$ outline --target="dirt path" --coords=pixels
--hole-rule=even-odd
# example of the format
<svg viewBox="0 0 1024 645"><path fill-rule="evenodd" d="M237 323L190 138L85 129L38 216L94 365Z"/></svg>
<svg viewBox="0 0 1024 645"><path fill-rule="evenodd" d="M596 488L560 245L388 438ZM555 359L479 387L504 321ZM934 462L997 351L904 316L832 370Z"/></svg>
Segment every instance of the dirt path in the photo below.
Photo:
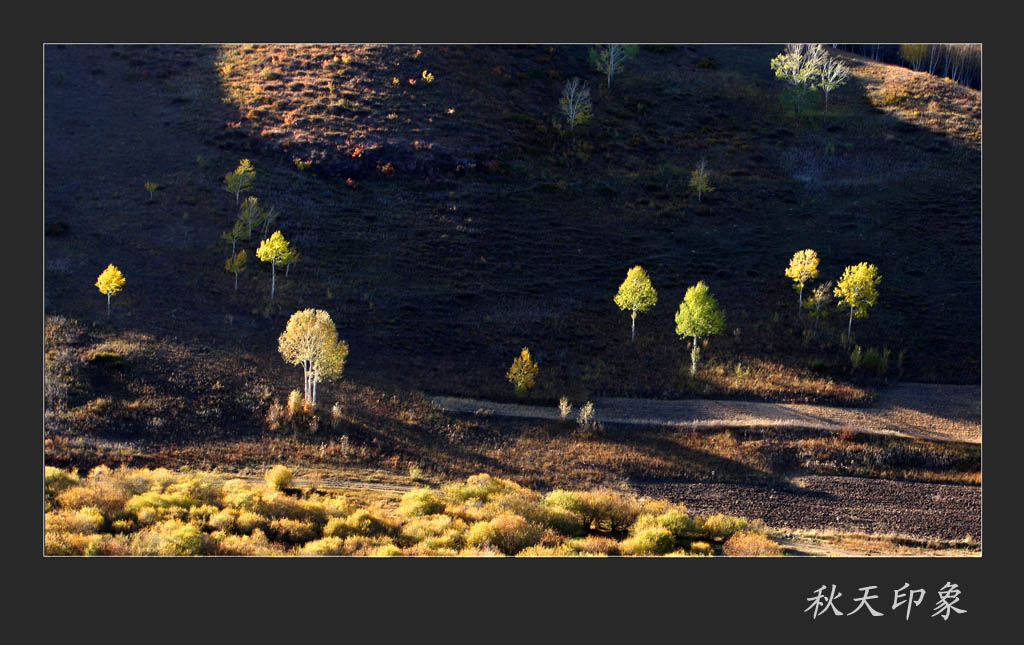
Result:
<svg viewBox="0 0 1024 645"><path fill-rule="evenodd" d="M620 398L598 398L594 400L596 418L603 423L669 425L677 427L744 426L784 426L836 430L846 427L861 431L936 440L948 440L981 443L981 387L973 386L901 383L882 390L873 405L863 408L847 408L819 405L717 400L663 400ZM530 418L559 419L557 407L499 403L474 399L428 395L429 400L445 410Z"/></svg>

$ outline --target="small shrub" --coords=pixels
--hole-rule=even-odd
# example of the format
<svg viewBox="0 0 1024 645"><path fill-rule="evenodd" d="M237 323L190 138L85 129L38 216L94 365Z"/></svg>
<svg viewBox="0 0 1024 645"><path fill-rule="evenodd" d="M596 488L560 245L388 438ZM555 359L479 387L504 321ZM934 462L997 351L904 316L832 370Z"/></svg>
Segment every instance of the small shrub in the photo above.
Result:
<svg viewBox="0 0 1024 645"><path fill-rule="evenodd" d="M265 473L265 481L270 488L278 490L282 490L290 487L293 482L293 475L291 469L283 465L276 465Z"/></svg>
<svg viewBox="0 0 1024 645"><path fill-rule="evenodd" d="M568 417L572 409L572 405L569 401L567 397L564 396L559 399L559 408L561 419L564 420L568 419Z"/></svg>
<svg viewBox="0 0 1024 645"><path fill-rule="evenodd" d="M860 368L863 361L863 353L861 348L858 344L851 353L850 358L851 363L854 370L858 370Z"/></svg>
<svg viewBox="0 0 1024 645"><path fill-rule="evenodd" d="M372 555L376 557L387 557L402 556L403 554L402 550L394 544L384 544L375 550Z"/></svg>
<svg viewBox="0 0 1024 645"><path fill-rule="evenodd" d="M387 538L362 536L360 535L354 535L345 539L344 550L344 555L350 555L367 556L375 554L381 548L393 543Z"/></svg>
<svg viewBox="0 0 1024 645"><path fill-rule="evenodd" d="M410 479L414 481L420 481L423 476L423 470L419 465L415 464L411 464L408 471Z"/></svg>
<svg viewBox="0 0 1024 645"><path fill-rule="evenodd" d="M284 542L291 544L301 544L317 538L320 533L319 527L315 523L301 521L288 518L279 518L270 523L268 531L274 540Z"/></svg>
<svg viewBox="0 0 1024 645"><path fill-rule="evenodd" d="M567 545L536 545L528 547L520 551L515 555L518 557L562 557L576 555L575 551Z"/></svg>
<svg viewBox="0 0 1024 645"><path fill-rule="evenodd" d="M408 517L412 517L435 514L443 512L445 508L445 504L438 492L427 488L415 489L404 494L398 508L399 513Z"/></svg>
<svg viewBox="0 0 1024 645"><path fill-rule="evenodd" d="M642 528L632 533L630 537L620 543L620 550L627 555L664 555L675 549L675 540L671 532L663 526L656 524L648 524Z"/></svg>
<svg viewBox="0 0 1024 645"><path fill-rule="evenodd" d="M379 536L391 533L394 529L387 521L365 509L355 510L348 518L333 518L329 520L324 528L324 536L333 535L339 537L362 536Z"/></svg>
<svg viewBox="0 0 1024 645"><path fill-rule="evenodd" d="M414 543L428 540L430 548L448 548L461 546L461 537L469 527L460 519L455 519L445 514L437 514L418 517L407 522L403 525L401 535Z"/></svg>
<svg viewBox="0 0 1024 645"><path fill-rule="evenodd" d="M304 544L299 553L300 555L315 556L321 556L340 555L344 554L344 540L338 537L330 536L311 541Z"/></svg>
<svg viewBox="0 0 1024 645"><path fill-rule="evenodd" d="M507 555L514 555L526 547L534 545L539 539L542 532L540 528L530 523L524 518L518 515L507 513L498 516L490 521L491 531L490 542L503 553Z"/></svg>
<svg viewBox="0 0 1024 645"><path fill-rule="evenodd" d="M265 530L269 524L269 520L259 514L249 511L240 511L235 520L235 527L240 534L254 534Z"/></svg>
<svg viewBox="0 0 1024 645"><path fill-rule="evenodd" d="M594 404L590 401L587 402L581 406L578 415L578 423L581 428L591 428L595 423L595 417Z"/></svg>
<svg viewBox="0 0 1024 645"><path fill-rule="evenodd" d="M299 390L292 390L289 395L286 408L288 421L295 422L302 415L306 407L302 394L297 391Z"/></svg>
<svg viewBox="0 0 1024 645"><path fill-rule="evenodd" d="M64 490L79 482L79 478L76 469L69 472L62 469L50 466L44 466L44 476L45 494L48 499L55 497Z"/></svg>
<svg viewBox="0 0 1024 645"><path fill-rule="evenodd" d="M145 508L160 509L179 508L184 512L191 507L200 505L199 500L180 493L162 493L155 490L133 496L124 506L124 510L129 513L139 514Z"/></svg>
<svg viewBox="0 0 1024 645"><path fill-rule="evenodd" d="M516 357L506 376L513 384L517 395L522 396L526 394L528 390L534 386L536 377L539 372L539 365L533 361L528 348L523 347L520 355Z"/></svg>
<svg viewBox="0 0 1024 645"><path fill-rule="evenodd" d="M696 534L701 529L701 523L686 513L677 509L671 509L656 518L656 522L670 531L677 540L686 537Z"/></svg>
<svg viewBox="0 0 1024 645"><path fill-rule="evenodd" d="M611 538L598 536L588 536L580 539L571 540L569 544L576 552L580 553L604 555L620 555L619 544L616 540Z"/></svg>
<svg viewBox="0 0 1024 645"><path fill-rule="evenodd" d="M136 534L132 542L132 553L139 555L169 555L178 556L199 555L202 551L203 542L201 532L197 526L183 522L177 519L169 519L161 522Z"/></svg>
<svg viewBox="0 0 1024 645"><path fill-rule="evenodd" d="M485 473L481 473L468 477L465 484L454 483L446 485L441 489L447 497L457 504L471 499L486 502L490 496L506 492L513 483L507 480L493 477Z"/></svg>
<svg viewBox="0 0 1024 645"><path fill-rule="evenodd" d="M468 547L477 548L494 547L495 531L489 521L480 521L471 525L468 530L465 537L465 541Z"/></svg>
<svg viewBox="0 0 1024 645"><path fill-rule="evenodd" d="M703 541L695 541L690 544L689 551L690 554L704 556L709 556L713 554L713 549L710 543Z"/></svg>
<svg viewBox="0 0 1024 645"><path fill-rule="evenodd" d="M286 408L275 399L269 407L265 418L269 429L273 431L280 429L285 421L287 420Z"/></svg>
<svg viewBox="0 0 1024 645"><path fill-rule="evenodd" d="M258 556L281 555L284 553L282 546L271 543L262 530L256 528L251 535L221 535L216 544L216 551L218 555Z"/></svg>
<svg viewBox="0 0 1024 645"><path fill-rule="evenodd" d="M45 523L46 531L74 533L81 534L94 534L99 532L103 526L105 521L103 513L96 507L85 507L73 510L52 511L45 514Z"/></svg>
<svg viewBox="0 0 1024 645"><path fill-rule="evenodd" d="M725 515L723 514L715 514L705 519L702 525L702 530L707 536L717 538L727 538L739 531L750 528L750 524L745 518Z"/></svg>
<svg viewBox="0 0 1024 645"><path fill-rule="evenodd" d="M562 535L569 536L575 536L583 534L586 529L583 524L578 515L560 507L548 507L543 520L543 524L553 529Z"/></svg>
<svg viewBox="0 0 1024 645"><path fill-rule="evenodd" d="M336 401L332 406L330 410L330 419L332 427L337 428L343 418L342 410L340 404Z"/></svg>
<svg viewBox="0 0 1024 645"><path fill-rule="evenodd" d="M723 544L722 551L726 556L777 556L782 555L782 549L777 543L766 537L757 533L746 531L739 531L734 534Z"/></svg>
<svg viewBox="0 0 1024 645"><path fill-rule="evenodd" d="M236 509L228 508L224 508L211 516L208 521L209 526L217 531L221 531L225 533L232 533L235 529L237 520L239 513Z"/></svg>

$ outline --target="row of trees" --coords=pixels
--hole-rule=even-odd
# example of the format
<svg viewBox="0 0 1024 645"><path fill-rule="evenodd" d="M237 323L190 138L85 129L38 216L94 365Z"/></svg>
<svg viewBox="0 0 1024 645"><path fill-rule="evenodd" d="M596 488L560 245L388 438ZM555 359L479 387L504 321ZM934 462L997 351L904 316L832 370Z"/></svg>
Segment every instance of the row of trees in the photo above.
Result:
<svg viewBox="0 0 1024 645"><path fill-rule="evenodd" d="M566 82L559 102L560 110L565 117L571 134L575 136L575 126L588 122L593 115L593 109L589 86L576 76ZM589 59L594 68L606 75L606 88L610 91L613 78L638 51L638 45L606 44L593 47L589 52Z"/></svg>
<svg viewBox="0 0 1024 645"><path fill-rule="evenodd" d="M878 288L881 278L875 265L865 262L847 266L832 292L828 291L831 281L817 287L813 296L807 304L816 311L821 311L823 305L832 295L837 299L839 307L849 306L850 310L847 338L852 336L852 322L854 317L863 318L868 315L868 309L876 303L878 296ZM805 284L818 276L819 258L813 248L795 252L784 274L793 280L798 291L798 313L805 305L802 294Z"/></svg>
<svg viewBox="0 0 1024 645"><path fill-rule="evenodd" d="M259 260L270 263L272 268L271 300L276 292L276 267L284 267L287 277L291 266L299 260L299 252L290 245L279 230L267 236L269 231L278 218L278 213L274 207L264 208L257 197L250 195L244 201L240 200L241 193L251 191L256 177L255 169L249 159L242 159L235 170L226 174L224 180L224 189L236 196L236 202L239 206L238 216L233 226L220 236L223 241L231 243L232 247L231 254L225 262L225 269L235 275L235 290L237 291L239 274L245 271L249 253L244 249L238 250L238 244L242 239L251 240L254 230L262 229L262 240L256 250L256 255Z"/></svg>
<svg viewBox="0 0 1024 645"><path fill-rule="evenodd" d="M707 286L702 280L688 288L675 316L675 332L682 337L692 337L691 364L691 374L695 373L700 353L698 340L722 333L725 326L725 315ZM613 300L620 309L630 311L632 324L631 331L631 341L635 341L635 323L637 314L647 312L657 304L657 293L651 283L649 275L641 266L637 265L630 269Z"/></svg>
<svg viewBox="0 0 1024 645"><path fill-rule="evenodd" d="M926 71L931 74L950 79L961 84L978 89L981 87L982 52L980 43L906 43L904 44L837 44L836 47L883 62L898 64L903 64L916 71Z"/></svg>

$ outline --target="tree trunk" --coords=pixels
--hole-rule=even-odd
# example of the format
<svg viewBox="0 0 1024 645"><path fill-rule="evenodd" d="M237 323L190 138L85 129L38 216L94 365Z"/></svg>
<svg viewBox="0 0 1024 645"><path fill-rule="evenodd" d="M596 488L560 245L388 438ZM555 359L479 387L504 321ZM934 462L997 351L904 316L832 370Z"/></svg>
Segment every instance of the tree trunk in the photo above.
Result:
<svg viewBox="0 0 1024 645"><path fill-rule="evenodd" d="M803 283L800 283L799 287L798 296L798 315L800 315L802 307L802 295Z"/></svg>
<svg viewBox="0 0 1024 645"><path fill-rule="evenodd" d="M848 326L848 332L847 336L848 342L852 342L852 321L854 312L854 308L851 304L851 311Z"/></svg>
<svg viewBox="0 0 1024 645"><path fill-rule="evenodd" d="M110 316L110 307L111 295L110 293L106 294L108 295L108 319Z"/></svg>
<svg viewBox="0 0 1024 645"><path fill-rule="evenodd" d="M635 342L635 328L636 310L633 310L631 317L632 321L631 336L631 342Z"/></svg>
<svg viewBox="0 0 1024 645"><path fill-rule="evenodd" d="M272 259L272 287L271 298L273 301L275 289L276 283L276 272L275 263Z"/></svg>
<svg viewBox="0 0 1024 645"><path fill-rule="evenodd" d="M697 337L695 334L693 337L693 347L691 351L691 376L695 376L696 368L696 359L697 341Z"/></svg>

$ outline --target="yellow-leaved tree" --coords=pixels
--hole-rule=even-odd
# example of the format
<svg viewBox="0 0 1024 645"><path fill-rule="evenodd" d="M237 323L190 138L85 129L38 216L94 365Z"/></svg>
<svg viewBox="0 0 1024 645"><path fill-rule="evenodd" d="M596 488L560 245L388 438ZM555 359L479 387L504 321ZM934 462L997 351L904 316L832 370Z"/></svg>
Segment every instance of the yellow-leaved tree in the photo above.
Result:
<svg viewBox="0 0 1024 645"><path fill-rule="evenodd" d="M691 352L691 375L695 374L696 367L700 354L698 339L720 334L725 328L725 315L719 308L718 304L707 286L702 280L688 288L675 316L676 332L681 337L691 336L693 340L693 346Z"/></svg>
<svg viewBox="0 0 1024 645"><path fill-rule="evenodd" d="M811 249L797 251L792 257L789 265L785 272L786 276L794 280L798 288L798 313L803 304L802 293L804 286L807 281L817 277L819 260L815 251Z"/></svg>
<svg viewBox="0 0 1024 645"><path fill-rule="evenodd" d="M234 287L236 292L238 287L238 275L245 270L245 266L247 261L247 253L245 249L241 249L237 254L230 258L225 262L225 269L230 272L234 273L235 277Z"/></svg>
<svg viewBox="0 0 1024 645"><path fill-rule="evenodd" d="M304 372L304 398L314 404L316 403L317 383L342 376L349 349L347 343L338 339L336 327L328 312L317 309L305 309L294 313L290 318L283 333L279 336L279 351L286 362L295 365L302 365Z"/></svg>
<svg viewBox="0 0 1024 645"><path fill-rule="evenodd" d="M110 316L110 306L111 296L120 291L126 281L120 270L112 264L109 264L107 268L99 275L95 285L101 293L107 295L108 317Z"/></svg>
<svg viewBox="0 0 1024 645"><path fill-rule="evenodd" d="M280 231L275 231L270 237L262 241L257 251L257 257L264 262L270 262L272 267L272 283L271 298L273 299L275 291L276 281L276 266L284 266L293 252L289 244Z"/></svg>
<svg viewBox="0 0 1024 645"><path fill-rule="evenodd" d="M250 190L255 177L255 171L250 160L246 158L241 160L238 166L234 171L225 174L224 185L225 190L236 195L236 205L240 200L240 193Z"/></svg>
<svg viewBox="0 0 1024 645"><path fill-rule="evenodd" d="M627 276L613 300L623 310L630 310L632 323L631 334L631 341L635 341L635 322L637 313L644 313L657 304L657 294L651 283L649 276L641 266L636 265L627 272Z"/></svg>
<svg viewBox="0 0 1024 645"><path fill-rule="evenodd" d="M866 262L846 267L834 290L834 294L838 301L838 307L850 306L850 316L848 326L847 338L850 339L852 334L852 321L854 317L863 318L868 316L868 308L874 305L878 296L878 285L881 279L876 266Z"/></svg>
<svg viewBox="0 0 1024 645"><path fill-rule="evenodd" d="M539 371L539 365L533 361L528 348L523 347L519 356L515 358L513 363L506 376L514 384L517 395L522 396L531 388L535 385L535 379Z"/></svg>

